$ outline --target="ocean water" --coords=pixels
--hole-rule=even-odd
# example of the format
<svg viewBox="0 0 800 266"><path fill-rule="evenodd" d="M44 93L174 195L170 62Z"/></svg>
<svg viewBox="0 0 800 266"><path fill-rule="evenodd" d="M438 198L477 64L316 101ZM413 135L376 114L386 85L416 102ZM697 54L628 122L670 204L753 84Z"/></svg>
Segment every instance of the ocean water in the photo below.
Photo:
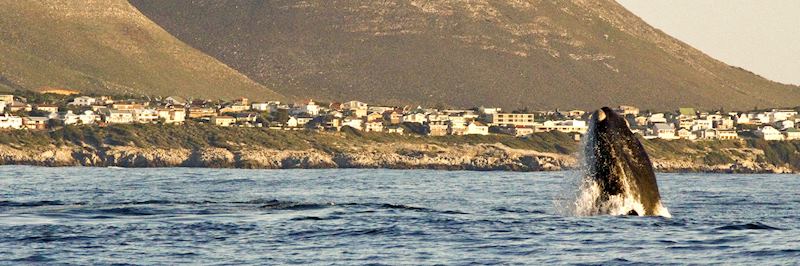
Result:
<svg viewBox="0 0 800 266"><path fill-rule="evenodd" d="M788 175L658 174L661 195L672 217L576 216L570 212L570 198L575 194L576 172L523 173L408 170L256 170L176 168L160 169L55 168L1 166L0 171L0 264L123 264L142 265L165 264L414 264L638 264L642 263L675 264L800 264L800 177Z"/></svg>

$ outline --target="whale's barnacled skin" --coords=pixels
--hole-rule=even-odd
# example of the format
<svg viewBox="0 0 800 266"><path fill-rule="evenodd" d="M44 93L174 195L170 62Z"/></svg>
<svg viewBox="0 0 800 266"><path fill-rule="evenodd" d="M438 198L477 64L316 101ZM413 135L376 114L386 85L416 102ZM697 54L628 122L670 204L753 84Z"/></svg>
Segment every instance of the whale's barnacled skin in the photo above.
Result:
<svg viewBox="0 0 800 266"><path fill-rule="evenodd" d="M599 187L600 193L595 204L598 208L611 197L629 197L642 204L644 215L657 215L661 207L660 196L651 161L642 145L636 137L630 130L624 118L609 108L604 107L591 115L590 122L590 128L587 137L585 156L589 176ZM629 214L640 214L633 210L623 212Z"/></svg>

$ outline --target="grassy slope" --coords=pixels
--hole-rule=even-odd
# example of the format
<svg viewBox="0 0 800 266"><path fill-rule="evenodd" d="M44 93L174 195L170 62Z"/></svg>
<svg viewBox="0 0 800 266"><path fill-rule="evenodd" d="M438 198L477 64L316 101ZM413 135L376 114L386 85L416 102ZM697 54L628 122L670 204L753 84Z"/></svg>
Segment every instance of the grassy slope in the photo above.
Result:
<svg viewBox="0 0 800 266"><path fill-rule="evenodd" d="M595 108L602 105L635 104L646 108L671 109L684 105L712 108L747 109L757 106L793 106L800 101L800 88L772 82L740 69L728 66L654 29L613 1L532 1L468 1L454 0L432 1L401 0L364 2L315 0L305 2L234 0L221 2L211 0L183 1L130 0L141 11L179 38L223 61L259 82L296 96L339 100L358 99L378 103L449 104L458 106L499 105L507 107L562 108ZM586 59L573 60L570 55L611 55L603 60Z"/></svg>
<svg viewBox="0 0 800 266"><path fill-rule="evenodd" d="M0 1L0 90L19 88L36 89L43 86L61 87L88 92L100 92L119 94L169 95L223 98L246 96L261 98L279 98L278 94L252 81L231 68L176 39L144 16L124 0L70 1Z"/></svg>

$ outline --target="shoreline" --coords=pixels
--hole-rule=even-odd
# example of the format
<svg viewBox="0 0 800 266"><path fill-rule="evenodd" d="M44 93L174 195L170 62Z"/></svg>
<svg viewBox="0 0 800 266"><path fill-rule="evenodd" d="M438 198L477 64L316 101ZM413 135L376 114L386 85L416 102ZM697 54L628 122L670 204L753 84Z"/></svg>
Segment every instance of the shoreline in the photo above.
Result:
<svg viewBox="0 0 800 266"><path fill-rule="evenodd" d="M320 150L286 150L258 149L233 151L221 148L211 148L191 150L187 149L140 148L127 146L96 150L85 147L55 147L43 150L23 150L0 144L0 165L18 165L52 167L76 167L169 168L181 167L192 168L243 169L387 169L412 170L481 171L539 172L579 170L579 162L576 156L512 149L501 144L482 144L480 145L462 145L434 155L383 153L374 151L326 153ZM708 165L686 161L653 159L654 168L657 173L726 173L749 174L796 174L799 172L789 168L763 163Z"/></svg>
<svg viewBox="0 0 800 266"><path fill-rule="evenodd" d="M198 124L188 124L183 126L138 125L99 127L66 127L57 131L10 131L0 136L0 165L125 167L130 168L157 167L186 167L264 169L318 169L323 168L416 169L533 172L571 170L579 169L580 144L568 134L554 132L533 134L525 138L500 135L430 137L381 133L284 131L254 128L223 128ZM642 140L656 172L675 173L800 173L800 141L768 142L753 140L692 142L679 141Z"/></svg>

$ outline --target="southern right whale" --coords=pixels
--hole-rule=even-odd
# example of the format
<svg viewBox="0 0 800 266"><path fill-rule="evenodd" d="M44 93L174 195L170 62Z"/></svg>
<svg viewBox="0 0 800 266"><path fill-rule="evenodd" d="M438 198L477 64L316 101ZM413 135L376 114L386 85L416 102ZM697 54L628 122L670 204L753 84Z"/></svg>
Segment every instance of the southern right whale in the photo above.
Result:
<svg viewBox="0 0 800 266"><path fill-rule="evenodd" d="M586 183L591 186L592 196L588 199L588 214L637 215L656 215L669 216L668 211L663 207L651 161L643 146L629 128L625 119L608 107L604 107L592 113L589 122L589 129L586 136L584 155L584 161L586 169Z"/></svg>

